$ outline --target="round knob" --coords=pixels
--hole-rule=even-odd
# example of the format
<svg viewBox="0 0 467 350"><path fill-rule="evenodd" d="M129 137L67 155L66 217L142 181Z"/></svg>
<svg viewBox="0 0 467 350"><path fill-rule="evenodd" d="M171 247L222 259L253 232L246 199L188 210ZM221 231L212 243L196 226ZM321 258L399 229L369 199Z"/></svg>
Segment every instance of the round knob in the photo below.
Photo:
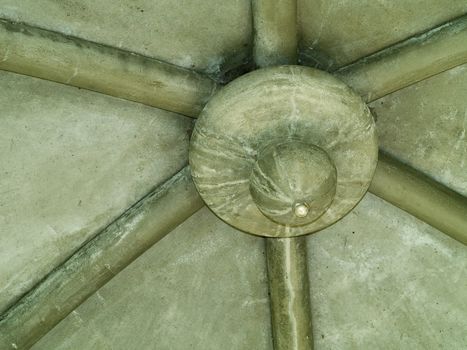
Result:
<svg viewBox="0 0 467 350"><path fill-rule="evenodd" d="M316 146L298 141L292 141L276 145L270 146L260 152L250 176L250 193L259 210L266 216L277 223L290 226L299 226L308 224L319 218L330 206L336 193L337 177L336 168L326 152Z"/></svg>
<svg viewBox="0 0 467 350"><path fill-rule="evenodd" d="M361 98L341 81L329 74L309 67L291 66L277 66L258 70L244 75L220 89L208 102L198 118L191 138L189 157L193 180L203 200L217 216L239 230L266 237L294 237L315 232L330 226L353 209L366 192L372 179L377 162L378 145L374 121L368 108Z"/></svg>

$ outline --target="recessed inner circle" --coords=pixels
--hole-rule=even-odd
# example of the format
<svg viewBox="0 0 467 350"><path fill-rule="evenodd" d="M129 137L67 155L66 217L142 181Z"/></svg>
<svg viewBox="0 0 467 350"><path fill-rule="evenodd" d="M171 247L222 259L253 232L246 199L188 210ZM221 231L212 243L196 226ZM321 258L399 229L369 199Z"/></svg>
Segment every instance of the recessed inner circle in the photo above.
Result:
<svg viewBox="0 0 467 350"><path fill-rule="evenodd" d="M298 141L292 141L270 146L260 153L250 176L250 192L255 203L260 211L270 219L282 225L299 226L311 223L320 217L332 203L336 190L337 178L336 169L332 161L326 153L317 146Z"/></svg>

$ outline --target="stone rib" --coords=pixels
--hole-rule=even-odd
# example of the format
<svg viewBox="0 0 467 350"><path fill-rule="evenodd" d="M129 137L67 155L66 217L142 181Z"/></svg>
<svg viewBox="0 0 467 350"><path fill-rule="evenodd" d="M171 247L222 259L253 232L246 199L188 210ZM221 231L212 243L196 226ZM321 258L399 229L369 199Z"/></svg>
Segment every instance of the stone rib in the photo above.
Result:
<svg viewBox="0 0 467 350"><path fill-rule="evenodd" d="M99 234L80 249L63 264L53 271L17 303L0 317L0 349L28 349L85 300L130 263L203 206L203 202L199 196L191 179L189 167L185 167L173 177L147 195L124 213Z"/></svg>
<svg viewBox="0 0 467 350"><path fill-rule="evenodd" d="M368 102L373 101L388 94L467 62L467 15L466 15L420 35L415 36L395 45L382 50L372 55L363 58L350 65L336 71L335 75L354 89Z"/></svg>
<svg viewBox="0 0 467 350"><path fill-rule="evenodd" d="M41 78L94 91L182 114L191 117L196 117L210 97L217 88L217 84L209 78L195 72L150 58L115 48L20 23L14 23L0 18L0 69Z"/></svg>

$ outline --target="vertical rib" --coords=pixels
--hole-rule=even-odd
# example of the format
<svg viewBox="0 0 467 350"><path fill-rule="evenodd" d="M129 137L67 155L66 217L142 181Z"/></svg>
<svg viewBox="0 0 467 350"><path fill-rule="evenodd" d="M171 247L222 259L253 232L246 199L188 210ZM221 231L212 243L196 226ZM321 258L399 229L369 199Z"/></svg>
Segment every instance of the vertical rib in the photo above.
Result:
<svg viewBox="0 0 467 350"><path fill-rule="evenodd" d="M217 87L216 83L211 79L193 71L189 70L136 54L69 36L19 23L15 23L0 19L0 69L40 78L87 89L189 116L196 117Z"/></svg>
<svg viewBox="0 0 467 350"><path fill-rule="evenodd" d="M273 65L290 64L296 64L298 52L297 35L297 5L296 0L253 0L254 40L254 56L255 62L258 67L264 67Z"/></svg>
<svg viewBox="0 0 467 350"><path fill-rule="evenodd" d="M313 348L311 321L311 314L307 262L306 237L297 237L295 238L272 238L266 239L267 268L268 272L271 307L273 342L275 350L309 350Z"/></svg>

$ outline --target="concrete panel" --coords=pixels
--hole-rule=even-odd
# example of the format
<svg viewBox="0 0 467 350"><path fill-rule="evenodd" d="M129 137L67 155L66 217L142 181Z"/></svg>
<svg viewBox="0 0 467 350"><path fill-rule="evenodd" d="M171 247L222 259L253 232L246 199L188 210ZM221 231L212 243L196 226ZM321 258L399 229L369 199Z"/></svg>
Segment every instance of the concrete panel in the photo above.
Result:
<svg viewBox="0 0 467 350"><path fill-rule="evenodd" d="M377 119L377 125L380 147L402 161L423 172L456 191L467 197L467 140L466 136L467 120L467 65L463 65L393 93L370 104L373 113Z"/></svg>
<svg viewBox="0 0 467 350"><path fill-rule="evenodd" d="M368 193L355 210L335 225L308 238L310 282L315 349L363 350L382 349L405 349L409 350L436 349L465 349L467 345L467 250L465 246L397 208Z"/></svg>
<svg viewBox="0 0 467 350"><path fill-rule="evenodd" d="M265 266L264 245L262 239L239 232L219 220L207 208L203 208L144 254L79 307L36 344L32 349L141 349L176 350L197 349L201 350L236 349L271 349L270 319Z"/></svg>
<svg viewBox="0 0 467 350"><path fill-rule="evenodd" d="M56 31L153 57L184 67L214 73L223 67L229 65L229 61L241 60L248 54L251 38L251 22L250 1L246 0L174 0L135 0L131 1L121 0L105 1L83 0L44 0L39 2L34 0L0 0L0 17L16 21L20 21L43 28Z"/></svg>
<svg viewBox="0 0 467 350"><path fill-rule="evenodd" d="M341 66L416 34L425 31L467 12L467 2L463 0L382 0L378 1L370 0L349 1L335 0L299 0L299 27L302 33L301 47L312 54L314 48L322 51L330 58L336 66Z"/></svg>
<svg viewBox="0 0 467 350"><path fill-rule="evenodd" d="M464 246L369 193L352 213L335 225L308 238L310 278L315 349L463 349L467 343L467 337L464 331L467 324L467 252ZM270 349L269 313L262 241L238 232L218 220L207 209L203 209L142 256L78 308L41 340L32 349L74 349L78 348L123 349L134 347L144 349Z"/></svg>
<svg viewBox="0 0 467 350"><path fill-rule="evenodd" d="M155 186L175 173L186 163L189 131L191 127L191 120L168 112L79 89L11 73L0 72L0 104L2 108L0 118L0 238L0 312L28 290L46 274L82 244Z"/></svg>

